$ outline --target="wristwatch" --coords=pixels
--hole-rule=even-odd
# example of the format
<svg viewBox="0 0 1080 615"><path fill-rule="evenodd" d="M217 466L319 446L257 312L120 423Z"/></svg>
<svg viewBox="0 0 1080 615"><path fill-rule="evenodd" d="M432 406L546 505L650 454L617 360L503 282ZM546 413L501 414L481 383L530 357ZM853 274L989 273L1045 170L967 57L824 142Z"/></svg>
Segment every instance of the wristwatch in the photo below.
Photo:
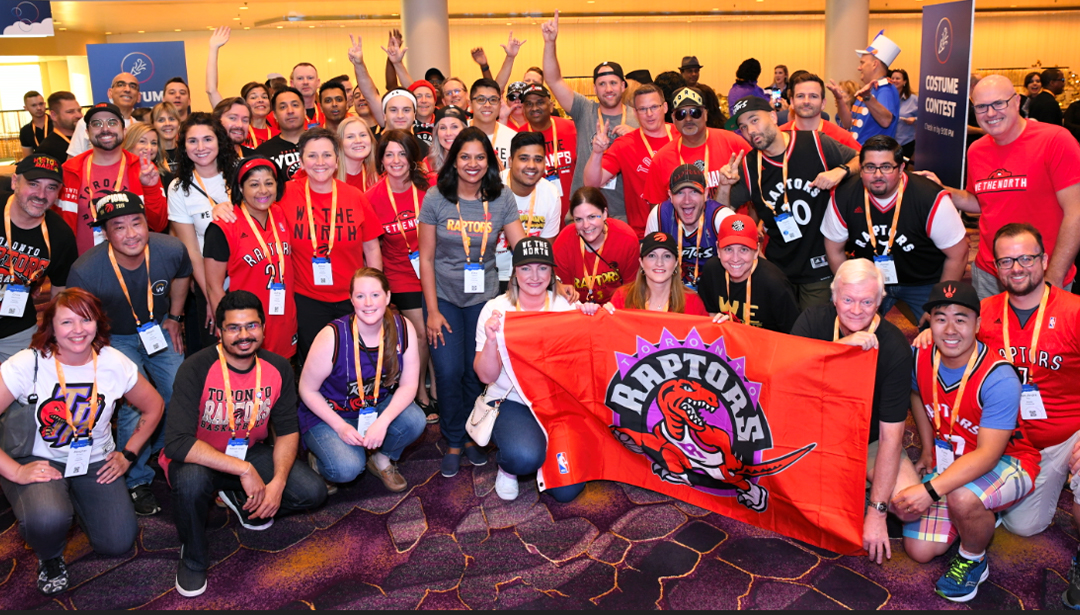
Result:
<svg viewBox="0 0 1080 615"><path fill-rule="evenodd" d="M123 449L121 452L123 456L128 462L132 464L136 462L138 458L137 454L126 449Z"/></svg>
<svg viewBox="0 0 1080 615"><path fill-rule="evenodd" d="M868 506L876 510L880 513L885 514L888 510L888 502L875 502L871 501Z"/></svg>
<svg viewBox="0 0 1080 615"><path fill-rule="evenodd" d="M845 163L843 164L838 165L838 168L840 168L844 169L845 173L845 175L844 179L845 179L851 175L851 168Z"/></svg>
<svg viewBox="0 0 1080 615"><path fill-rule="evenodd" d="M170 313L166 313L166 318L174 321L181 324L184 320L184 315L174 315Z"/></svg>

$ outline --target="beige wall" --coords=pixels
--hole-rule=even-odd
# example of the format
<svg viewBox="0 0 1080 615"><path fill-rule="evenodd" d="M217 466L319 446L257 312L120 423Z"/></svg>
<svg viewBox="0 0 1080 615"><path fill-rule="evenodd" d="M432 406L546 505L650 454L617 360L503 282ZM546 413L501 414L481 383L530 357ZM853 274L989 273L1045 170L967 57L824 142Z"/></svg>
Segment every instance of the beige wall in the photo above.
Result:
<svg viewBox="0 0 1080 615"><path fill-rule="evenodd" d="M677 67L682 56L693 52L704 66L701 79L724 94L733 82L735 69L745 57L756 57L764 67L761 85L767 85L774 64L785 63L792 70L801 68L820 73L824 62L824 18L801 17L778 20L752 18L717 21L599 24L561 23L559 54L564 75L590 75L594 64L606 60L618 61L628 71L645 67L656 73ZM349 32L364 36L364 51L380 85L385 56L379 46L385 44L386 27L351 27L343 28L293 28L234 32L230 43L221 51L220 88L223 94L235 93L248 80L264 80L269 72L287 73L298 60L313 62L323 77L352 72L346 56ZM1045 65L1061 65L1080 70L1080 47L1075 40L1080 28L1080 11L1047 13L979 15L976 19L973 68L1029 66L1039 60ZM529 65L541 65L542 41L538 25L520 21L511 26L501 22L494 24L454 23L451 27L451 70L469 83L480 74L469 56L470 47L484 46L493 71L497 71L504 55L499 44L505 42L508 29L527 41L516 63L513 78L518 79ZM185 40L194 108L207 109L203 79L209 31L108 36L108 42L129 42L141 40ZM908 70L917 84L920 58L920 16L870 16L868 38L882 28L903 50L897 65ZM858 62L853 51L852 66Z"/></svg>

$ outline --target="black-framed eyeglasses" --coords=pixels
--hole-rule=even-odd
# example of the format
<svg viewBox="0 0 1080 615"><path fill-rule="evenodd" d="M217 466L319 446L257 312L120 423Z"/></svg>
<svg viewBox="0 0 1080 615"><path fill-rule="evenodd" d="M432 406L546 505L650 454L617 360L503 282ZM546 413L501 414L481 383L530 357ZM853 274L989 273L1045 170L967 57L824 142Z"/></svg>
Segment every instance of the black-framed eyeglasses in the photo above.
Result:
<svg viewBox="0 0 1080 615"><path fill-rule="evenodd" d="M997 111L1001 111L1005 110L1011 100L1017 96L1015 92L1012 96L1007 99L995 101L987 104L974 104L973 107L976 114L981 115L987 113L991 107Z"/></svg>
<svg viewBox="0 0 1080 615"><path fill-rule="evenodd" d="M224 325L222 329L231 334L236 334L243 330L252 332L262 327L262 323L258 321L247 322L249 323L237 324L232 324Z"/></svg>
<svg viewBox="0 0 1080 615"><path fill-rule="evenodd" d="M495 105L499 103L501 97L495 96L486 97L482 96L476 96L471 99L471 101L479 105Z"/></svg>
<svg viewBox="0 0 1080 615"><path fill-rule="evenodd" d="M861 173L870 176L876 175L879 171L883 174L890 174L897 170L900 166L893 164L884 164L875 166L875 165L870 164L861 166Z"/></svg>
<svg viewBox="0 0 1080 615"><path fill-rule="evenodd" d="M1021 255L1017 257L1004 257L996 260L995 262L999 270L1007 270L1012 269L1014 263L1019 262L1024 269L1032 267L1037 260L1039 260L1044 253L1038 253L1040 254L1028 255Z"/></svg>
<svg viewBox="0 0 1080 615"><path fill-rule="evenodd" d="M702 118L704 112L701 107L691 107L687 108L681 108L676 110L673 115L675 120L682 121L686 119L688 115L695 120Z"/></svg>

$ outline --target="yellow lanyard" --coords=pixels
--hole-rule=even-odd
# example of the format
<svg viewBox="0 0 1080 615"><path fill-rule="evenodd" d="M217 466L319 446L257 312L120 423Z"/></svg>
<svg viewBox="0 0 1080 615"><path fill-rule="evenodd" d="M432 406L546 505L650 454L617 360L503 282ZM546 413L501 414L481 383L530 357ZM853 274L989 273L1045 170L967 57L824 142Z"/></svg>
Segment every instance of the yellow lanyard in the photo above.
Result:
<svg viewBox="0 0 1080 615"><path fill-rule="evenodd" d="M694 273L692 282L696 285L698 279L700 259L697 255L700 251L700 247L704 226L704 221L705 217L703 212L699 220L696 236L696 245ZM677 213L675 214L678 230L678 258L682 260L683 241L684 237L683 224Z"/></svg>
<svg viewBox="0 0 1080 615"><path fill-rule="evenodd" d="M352 325L354 360L354 368L357 380L358 395L364 407L367 407L364 391L362 369L360 359L360 336L357 323L358 319L354 313ZM380 326L378 350L374 389L373 393L374 397L374 405L378 406L378 401L381 384L384 359L385 339L385 332L382 326Z"/></svg>
<svg viewBox="0 0 1080 615"><path fill-rule="evenodd" d="M1039 336L1041 331L1044 316L1050 293L1050 286L1046 285L1037 311L1036 318L1028 355L1029 360L1024 362L1030 364L1031 368L1034 368L1038 362L1037 348ZM1009 338L1009 315L1010 311L1009 307L1008 296L1006 295L1003 305L1003 314L1002 318L1003 328L1003 344L1005 348L1006 359L1014 365ZM1031 379L1030 372L1027 380Z"/></svg>
<svg viewBox="0 0 1080 615"><path fill-rule="evenodd" d="M889 232L887 245L881 255L883 256L888 255L892 248L894 241L898 224L904 189L904 181L901 181L897 192L891 228ZM871 247L876 255L877 250L877 244L870 211L871 206L869 192L864 188L864 206Z"/></svg>
<svg viewBox="0 0 1080 615"><path fill-rule="evenodd" d="M253 149L259 147L259 141L257 137L253 127L249 124L249 134L252 144Z"/></svg>
<svg viewBox="0 0 1080 615"><path fill-rule="evenodd" d="M548 311L550 307L550 293L545 293L545 301L543 309L540 311ZM519 299L515 304L516 311L520 312L524 311L520 303Z"/></svg>
<svg viewBox="0 0 1080 615"><path fill-rule="evenodd" d="M14 263L18 256L13 247L10 216L11 208L14 198L14 194L9 198L5 208L4 217L5 235L9 253L9 267L10 283L14 285L15 281ZM51 246L49 234L45 219L43 218L40 224L41 230L46 248L46 253L42 260L47 260L51 251ZM44 274L45 269L44 267L34 272L27 273L27 285L32 284L34 280Z"/></svg>
<svg viewBox="0 0 1080 615"><path fill-rule="evenodd" d="M704 163L704 172L707 177L709 171L709 154L708 141L707 137L704 146L705 150ZM680 135L677 143L676 150L679 156L680 164L688 164L684 158L682 151L682 136Z"/></svg>
<svg viewBox="0 0 1080 615"><path fill-rule="evenodd" d="M330 228L326 258L329 259L334 246L336 235L336 217L338 193L336 179L332 184L332 191L330 219L328 222ZM306 209L313 255L317 253L317 243L315 225L313 217L312 199L311 195L310 180L305 185Z"/></svg>
<svg viewBox="0 0 1080 615"><path fill-rule="evenodd" d="M72 406L68 393L65 376L60 362L54 353L54 359L57 376L64 402L65 414L65 421L71 430L73 439L78 440L78 430L73 421ZM92 438L96 415L99 409L98 396L97 369L98 355L96 351L91 350L94 376L89 402L89 412L87 420L87 436Z"/></svg>
<svg viewBox="0 0 1080 615"><path fill-rule="evenodd" d="M218 344L217 349L222 375L228 422L232 438L236 437L235 410L235 403L232 391L229 371L222 344ZM256 377L255 390L255 399L248 417L247 433L245 439L250 438L251 431L255 428L262 405L262 389L261 385L262 369L261 362L256 355L255 360Z"/></svg>
<svg viewBox="0 0 1080 615"><path fill-rule="evenodd" d="M977 346L972 352L960 382L959 388L950 410L950 437L954 432L956 418L959 413L961 403L968 380L972 373L979 354ZM932 377L933 386L932 399L934 411L934 421L936 433L941 434L941 411L939 400L939 385L938 378L941 356L939 351L935 349L932 361L933 366Z"/></svg>
<svg viewBox="0 0 1080 615"><path fill-rule="evenodd" d="M741 322L750 325L751 303L752 277L758 263L756 259L746 280L746 290L743 305L743 317ZM731 306L732 300L730 288L730 276L725 269L725 274L726 296L729 307ZM729 311L728 315L730 319L735 320L737 315Z"/></svg>
<svg viewBox="0 0 1080 615"><path fill-rule="evenodd" d="M528 211L528 216L524 223L524 227L527 237L532 229L532 221L535 209L535 205L537 193L536 187L534 185L530 198L530 203ZM511 192L512 190L513 182L513 178L509 177Z"/></svg>
<svg viewBox="0 0 1080 615"><path fill-rule="evenodd" d="M406 245L407 252L411 254L412 252L403 222L400 217L396 204L393 191L390 186L389 178L387 178L386 183L387 192L391 207L394 211L399 228ZM417 215L420 209L418 197L418 190L414 184L410 184L411 188L414 205L414 216Z"/></svg>
<svg viewBox="0 0 1080 615"><path fill-rule="evenodd" d="M111 242L108 248L108 253L112 266L124 295L127 300L137 327L141 327L142 323L136 313L131 302L129 292L115 257ZM147 273L147 305L149 314L149 318L148 322L154 322L154 301L152 289L153 284L150 279L150 259L149 246L144 246L144 257Z"/></svg>
<svg viewBox="0 0 1080 615"><path fill-rule="evenodd" d="M205 186L202 180L197 171L193 171L193 175L196 181L206 197L212 208L217 207L218 203L210 196L209 191Z"/></svg>
<svg viewBox="0 0 1080 615"><path fill-rule="evenodd" d="M268 216L267 224L271 229L274 237L275 247L278 259L278 266L280 283L284 285L285 263L285 257L283 248L275 222L272 210L267 210ZM269 261L271 257L268 247L262 235L262 233L257 227L250 213L246 204L241 206L241 210L248 224L259 243L265 257ZM271 283L273 280L273 276L271 276Z"/></svg>
<svg viewBox="0 0 1080 615"><path fill-rule="evenodd" d="M655 151L651 146L645 134L644 129L641 129L639 135L646 148L650 158L653 158L655 155ZM671 136L671 132L670 125L665 124L665 128L668 140L670 143Z"/></svg>
<svg viewBox="0 0 1080 615"><path fill-rule="evenodd" d="M484 211L482 241L479 262L483 264L483 258L485 253L490 231L490 218L488 201L484 200L483 205ZM460 207L460 203L455 203L459 219L460 225L459 229L461 233L463 245L465 251L467 264L471 264L471 239L465 229L465 223L461 215Z"/></svg>
<svg viewBox="0 0 1080 615"><path fill-rule="evenodd" d="M881 320L880 315L875 315L873 320L867 332L873 334L879 326ZM840 340L840 322L837 316L834 322L834 329L833 342Z"/></svg>
<svg viewBox="0 0 1080 615"><path fill-rule="evenodd" d="M587 298L591 298L599 265L601 260L601 253L604 246L602 243L600 248L594 251L594 262L592 274L589 275L587 266L585 263L585 254L586 252L584 239L579 236L584 280L588 289L588 293ZM607 228L606 222L603 230L605 241Z"/></svg>
<svg viewBox="0 0 1080 615"><path fill-rule="evenodd" d="M559 149L557 135L557 125L554 117L548 119L551 123L552 137L552 150L553 158L555 161L555 169L553 169L553 173L558 173L558 153Z"/></svg>
<svg viewBox="0 0 1080 615"><path fill-rule="evenodd" d="M123 179L127 164L126 155L122 152L118 175L112 187L112 191L119 191L123 189ZM94 154L91 153L86 160L83 178L84 185L89 186L92 182L91 173ZM88 196L91 219L96 222L97 218L97 213L94 205L92 195Z"/></svg>
<svg viewBox="0 0 1080 615"><path fill-rule="evenodd" d="M601 108L598 104L597 110L598 116L598 120L601 126L605 127L605 131L607 125L604 121L604 117L601 111ZM625 117L625 106L620 109L622 109L619 116L619 120L616 126L623 124Z"/></svg>
<svg viewBox="0 0 1080 615"><path fill-rule="evenodd" d="M775 218L776 215L776 203L771 203L766 199L762 186L763 159L765 155L760 149L757 153L757 180L759 193L763 202L769 209ZM783 183L782 188L783 202L780 210L785 212L790 211L790 206L788 202L786 191L787 187L789 157L791 147L784 150L782 165L782 175ZM794 139L792 139L792 144L794 143Z"/></svg>
<svg viewBox="0 0 1080 615"><path fill-rule="evenodd" d="M54 127L53 132L56 134L61 138L67 143L70 144L70 137L68 137L61 133L57 130Z"/></svg>

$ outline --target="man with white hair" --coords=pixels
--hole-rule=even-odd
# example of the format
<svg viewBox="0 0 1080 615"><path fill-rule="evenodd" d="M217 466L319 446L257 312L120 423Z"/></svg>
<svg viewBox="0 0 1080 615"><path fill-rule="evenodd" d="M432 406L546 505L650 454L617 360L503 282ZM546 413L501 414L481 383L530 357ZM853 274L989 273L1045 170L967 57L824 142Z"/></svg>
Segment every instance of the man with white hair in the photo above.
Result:
<svg viewBox="0 0 1080 615"><path fill-rule="evenodd" d="M890 504L896 494L908 487L919 483L919 478L912 463L903 452L903 436L910 400L912 353L904 336L897 327L879 316L877 310L884 296L884 281L879 271L870 260L852 258L839 266L831 285L832 303L809 308L800 315L791 331L792 335L856 346L865 350L878 349L868 446L866 478L871 484L870 499L864 522L863 543L871 558L881 564L883 556L891 559L891 550L886 525L886 515L890 510L904 521L914 520L907 513L893 509Z"/></svg>

